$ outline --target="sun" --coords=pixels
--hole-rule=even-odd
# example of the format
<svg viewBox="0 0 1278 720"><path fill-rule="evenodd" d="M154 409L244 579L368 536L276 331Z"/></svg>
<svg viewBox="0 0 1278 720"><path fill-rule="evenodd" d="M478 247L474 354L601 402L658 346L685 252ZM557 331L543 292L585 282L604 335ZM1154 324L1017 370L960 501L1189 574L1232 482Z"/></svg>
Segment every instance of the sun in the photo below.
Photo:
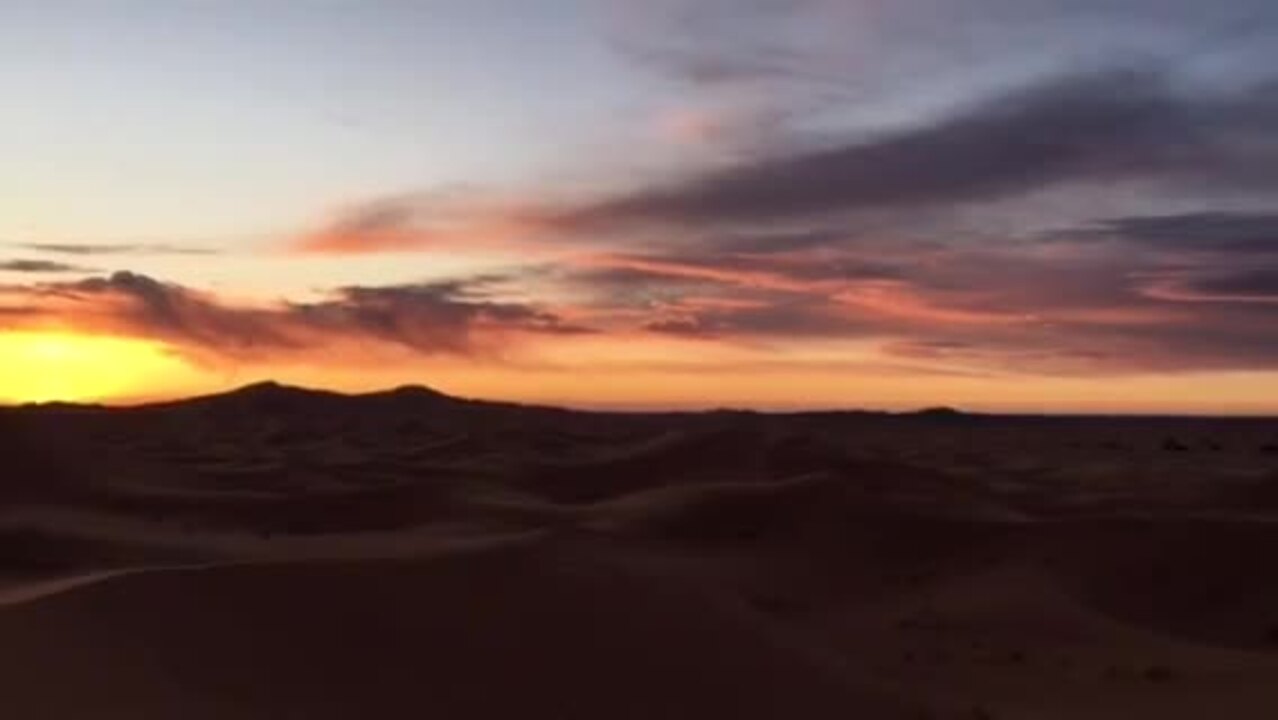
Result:
<svg viewBox="0 0 1278 720"><path fill-rule="evenodd" d="M148 394L157 384L189 369L160 343L138 339L62 332L0 332L0 402L94 401Z"/></svg>

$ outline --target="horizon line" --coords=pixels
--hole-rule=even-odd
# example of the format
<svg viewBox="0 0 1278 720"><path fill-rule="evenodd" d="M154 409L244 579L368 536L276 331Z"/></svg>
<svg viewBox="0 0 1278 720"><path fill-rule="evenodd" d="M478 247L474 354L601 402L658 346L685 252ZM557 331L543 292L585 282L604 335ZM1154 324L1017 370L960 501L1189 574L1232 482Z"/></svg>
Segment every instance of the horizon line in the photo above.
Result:
<svg viewBox="0 0 1278 720"><path fill-rule="evenodd" d="M280 389L314 395L334 396L346 399L357 399L414 391L423 391L439 397L464 403L504 405L513 407L608 415L702 415L728 413L779 416L833 414L856 414L894 417L943 416L985 418L1137 419L1269 420L1278 421L1278 414L1272 411L1211 413L1201 412L983 410L958 407L943 403L909 409L844 406L773 407L727 406L646 406L633 404L593 406L520 401L507 399L456 395L425 384L409 383L362 391L351 391L300 385L268 379L235 386L219 391L164 398L140 398L136 400L80 401L52 400L24 402L0 402L0 410L72 408L109 410L133 410L175 405L241 394L251 390Z"/></svg>

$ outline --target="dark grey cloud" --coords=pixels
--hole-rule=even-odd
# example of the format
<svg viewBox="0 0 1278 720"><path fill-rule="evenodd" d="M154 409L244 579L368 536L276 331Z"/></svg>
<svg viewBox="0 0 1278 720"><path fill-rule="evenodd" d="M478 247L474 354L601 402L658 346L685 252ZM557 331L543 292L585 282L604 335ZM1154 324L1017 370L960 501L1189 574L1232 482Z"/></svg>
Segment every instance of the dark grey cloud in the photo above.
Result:
<svg viewBox="0 0 1278 720"><path fill-rule="evenodd" d="M781 228L716 229L717 222L685 220L683 230L662 235L644 251L633 250L627 234L595 241L610 250L536 272L536 285L570 291L594 326L616 332L644 331L693 338L766 343L861 340L885 344L889 352L945 364L1048 373L1269 369L1278 367L1278 341L1268 340L1278 323L1278 303L1270 302L1271 268L1278 266L1266 249L1275 218L1265 212L1210 211L1104 217L1047 237L990 233L973 238L901 233L891 224L836 217L788 218ZM296 308L311 327L359 327L371 337L417 337L430 346L464 347L465 327L486 322L508 323L549 333L582 331L527 303L502 303L502 296L528 279L521 273L418 286L338 290L330 300Z"/></svg>
<svg viewBox="0 0 1278 720"><path fill-rule="evenodd" d="M1209 3L1186 0L894 0L890 2L855 2L848 0L655 0L639 3L614 1L626 7L612 33L619 50L687 93L684 107L706 111L730 123L719 135L736 141L730 150L776 154L825 138L832 145L846 144L848 128L902 128L902 118L921 120L978 97L1062 71L1094 70L1109 65L1153 64L1217 89L1254 82L1278 62L1278 6L1266 0L1225 0Z"/></svg>
<svg viewBox="0 0 1278 720"><path fill-rule="evenodd" d="M79 305L71 310L74 319L77 310L91 316L99 313L107 323L116 323L142 334L231 354L297 346L275 313L263 310L239 308L223 304L212 297L176 284L164 282L148 276L122 270L109 276L89 278L75 283L46 284L35 289L38 294L61 298Z"/></svg>
<svg viewBox="0 0 1278 720"><path fill-rule="evenodd" d="M1202 293L1223 295L1240 298L1264 298L1278 303L1278 267L1266 267L1262 270L1244 270L1231 275L1223 275L1216 278L1206 278L1194 281L1190 286Z"/></svg>
<svg viewBox="0 0 1278 720"><path fill-rule="evenodd" d="M1147 179L1273 188L1278 185L1278 106L1251 90L1236 96L1205 98L1183 94L1160 72L1122 71L1055 79L983 102L967 111L923 126L810 151L772 155L686 180L644 188L567 214L565 221L586 226L650 222L671 224L746 223L785 221L880 209L904 210L1008 198L1067 183L1095 183Z"/></svg>
<svg viewBox="0 0 1278 720"><path fill-rule="evenodd" d="M906 271L902 261L877 259L854 252L825 252L814 254L772 252L762 254L693 249L681 252L673 251L662 253L615 253L609 259L621 266L571 273L573 278L597 283L605 287L611 284L623 286L656 281L696 280L707 277L721 276L718 282L730 282L734 276L741 285L752 285L751 276L771 276L782 282L882 280L901 278Z"/></svg>
<svg viewBox="0 0 1278 720"><path fill-rule="evenodd" d="M318 349L334 341L389 343L424 354L482 354L488 333L511 331L548 335L640 331L716 340L785 343L807 340L863 340L883 343L890 355L947 365L1056 374L1278 368L1278 302L1278 270L1237 265L1164 271L1150 258L1121 249L1062 258L1058 253L1038 254L1031 244L1022 248L946 247L885 273L869 272L847 277L811 269L783 254L748 257L746 274L722 271L734 259L690 257L683 267L678 256L666 255L653 265L575 268L553 279L595 291L577 312L593 319L591 327L568 321L551 309L510 298L523 280L519 274L490 275L408 285L343 287L315 301L252 307L231 304L205 293L133 273L6 289L6 324L17 327L49 316L168 341L201 354L234 359ZM862 246L823 258L824 264L853 266L873 260L876 248ZM628 256L617 261L652 260L654 256Z"/></svg>
<svg viewBox="0 0 1278 720"><path fill-rule="evenodd" d="M661 303L676 301L680 298L704 292L711 293L721 291L722 284L704 279L634 267L605 267L571 270L561 274L559 281L570 287L584 292L592 306L610 309L627 308L645 308Z"/></svg>
<svg viewBox="0 0 1278 720"><path fill-rule="evenodd" d="M936 241L955 229L954 217L1000 205L1008 212L1031 197L1057 192L1057 212L1071 201L1070 192L1081 191L1118 197L1131 188L1181 201L1187 196L1257 198L1278 197L1278 84L1274 81L1209 89L1186 81L1162 65L1152 69L1063 74L1040 79L1016 90L969 101L956 110L875 133L848 131L838 140L795 139L715 170L677 174L624 191L578 202L527 202L533 208L523 240L627 248L657 245L688 253L720 252L756 255L856 244L862 238L884 235ZM1272 217L1262 214L1088 217L1086 204L1074 198L1079 234L1143 241L1161 234L1167 243L1189 241L1208 232L1224 233L1223 243L1252 244ZM404 244L377 237L384 231L419 233L466 218L467 203L411 194L373 203L337 224L344 251L402 249Z"/></svg>
<svg viewBox="0 0 1278 720"><path fill-rule="evenodd" d="M964 0L895 0L887 4L838 0L653 0L643 3L616 1L624 8L612 36L620 49L673 80L686 82L701 90L765 83L769 90L790 88L805 81L842 87L863 101L876 90L942 83L975 74L1008 74L1010 68L1032 68L1124 54L1190 63L1240 58L1273 57L1278 11L1269 0L1225 0L1208 4L1191 0Z"/></svg>
<svg viewBox="0 0 1278 720"><path fill-rule="evenodd" d="M1278 322L1278 313L1273 305L1241 302L1202 302L1186 294L1173 299L1148 297L1135 283L1124 293L1117 293L1110 304L1097 304L1087 312L1041 307L1039 312L1027 314L1022 321L967 326L938 323L920 332L907 332L888 345L890 352L917 359L927 359L1034 374L1108 374L1218 370L1271 370L1278 366L1278 337L1268 330ZM974 298L960 304L970 309L1000 303L997 292Z"/></svg>
<svg viewBox="0 0 1278 720"><path fill-rule="evenodd" d="M620 266L587 269L565 279L595 289L591 301L597 310L625 309L643 331L697 338L785 343L812 340L867 340L885 343L889 352L913 359L1024 372L1056 374L1278 368L1278 305L1270 300L1278 290L1277 264L1256 266L1256 254L1225 253L1204 262L1168 264L1180 252L1141 244L1101 243L1082 237L1045 246L1031 239L993 243L955 243L897 248L891 238L823 250L817 255L770 253L765 255L676 253L613 256Z"/></svg>
<svg viewBox="0 0 1278 720"><path fill-rule="evenodd" d="M587 328L567 323L552 312L530 304L487 298L497 280L496 276L479 276L471 280L374 287L358 286L339 288L326 298L312 302L257 307L232 304L209 294L132 272L121 272L75 282L6 288L6 294L29 299L30 317L51 316L77 323L161 339L214 356L250 356L281 351L315 349L335 340L378 341L403 346L424 354L443 353L465 354L479 350L478 333L510 331L563 334L590 332Z"/></svg>
<svg viewBox="0 0 1278 720"><path fill-rule="evenodd" d="M1081 230L1067 235L1077 238L1094 237L1115 238L1145 245L1155 249L1251 254L1270 253L1278 254L1278 213L1214 211L1120 218L1109 220L1096 227Z"/></svg>
<svg viewBox="0 0 1278 720"><path fill-rule="evenodd" d="M484 276L472 283L454 280L437 283L376 287L354 286L339 289L332 300L313 303L291 305L290 310L296 319L314 328L340 333L354 331L423 351L466 352L471 346L471 333L477 327L491 327L552 334L577 334L590 332L588 328L565 322L556 314L528 304L477 298L494 279L490 276Z"/></svg>
<svg viewBox="0 0 1278 720"><path fill-rule="evenodd" d="M582 302L581 313L606 330L768 344L855 340L880 342L892 353L939 363L1025 372L1084 373L1278 368L1278 305L1273 298L1278 190L1278 42L1266 47L1265 29L1278 27L1278 4L1256 0L1204 3L1187 0L994 0L851 3L827 0L657 0L626 5L659 21L622 34L625 51L696 90L688 106L771 123L762 141L715 158L717 165L643 174L629 190L569 201L531 197L527 232L510 246L572 246L583 251L581 262L567 261L538 281ZM562 320L533 305L504 303L502 281L447 287L338 290L331 299L297 309L316 327L357 325L370 334L420 334L398 308L426 305L430 328L444 328L443 344L483 318L562 333ZM419 231L465 219L470 203L407 195L371 205L337 227L359 244L382 232ZM1043 226L1072 228L1046 235Z"/></svg>
<svg viewBox="0 0 1278 720"><path fill-rule="evenodd" d="M78 273L91 272L91 270L80 266L53 261L25 259L14 259L0 262L0 271L19 273Z"/></svg>
<svg viewBox="0 0 1278 720"><path fill-rule="evenodd" d="M1230 273L1209 275L1186 280L1181 287L1203 299L1213 299L1231 301L1252 301L1257 300L1278 303L1278 264L1270 267L1240 270ZM1273 319L1278 323L1278 312Z"/></svg>
<svg viewBox="0 0 1278 720"><path fill-rule="evenodd" d="M1278 327L1278 306L1253 302L1274 282L1270 273L1245 270L1245 264L1224 265L1225 270L1177 269L1170 287L1159 253L1134 254L1117 249L1111 254L1086 254L1080 257L987 255L978 249L912 278L912 292L935 308L976 313L988 313L1003 320L966 326L937 323L908 334L899 348L904 354L1030 371L1091 373L1113 371L1151 372L1218 369L1255 370L1278 368L1278 336L1266 328Z"/></svg>
<svg viewBox="0 0 1278 720"><path fill-rule="evenodd" d="M661 311L659 317L643 324L643 329L652 332L702 338L831 338L844 339L874 337L885 330L882 320L868 315L851 313L825 298L790 294L772 294L761 298L757 305L734 307L681 307L676 303Z"/></svg>

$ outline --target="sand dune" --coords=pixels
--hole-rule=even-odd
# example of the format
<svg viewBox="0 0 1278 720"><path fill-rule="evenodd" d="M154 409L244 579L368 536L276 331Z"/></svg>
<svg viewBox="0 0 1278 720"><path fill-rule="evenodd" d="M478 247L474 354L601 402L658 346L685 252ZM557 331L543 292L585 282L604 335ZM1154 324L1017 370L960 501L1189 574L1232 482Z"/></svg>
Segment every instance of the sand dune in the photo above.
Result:
<svg viewBox="0 0 1278 720"><path fill-rule="evenodd" d="M112 578L0 613L0 632L6 637L0 680L7 710L28 718L83 716L133 718L209 717L320 718L427 716L456 718L533 717L557 718L782 717L910 717L877 692L856 689L834 670L779 640L730 604L692 588L644 577L557 546L537 546L422 561L300 564L144 573Z"/></svg>
<svg viewBox="0 0 1278 720"><path fill-rule="evenodd" d="M1270 720L1278 710L1278 580L1267 569L1278 548L1276 421L1252 420L973 417L951 412L898 416L868 413L608 415L465 401L413 387L359 398L263 384L227 395L127 410L61 407L0 410L0 451L7 460L0 501L0 701L12 717L225 718L469 717L622 718L1227 718Z"/></svg>

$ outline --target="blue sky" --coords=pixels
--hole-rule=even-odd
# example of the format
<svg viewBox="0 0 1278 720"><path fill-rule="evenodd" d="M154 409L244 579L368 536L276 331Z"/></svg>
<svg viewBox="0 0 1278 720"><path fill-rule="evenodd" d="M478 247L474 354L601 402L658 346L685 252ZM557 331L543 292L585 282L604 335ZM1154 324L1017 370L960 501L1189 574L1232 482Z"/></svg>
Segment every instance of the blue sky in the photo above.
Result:
<svg viewBox="0 0 1278 720"><path fill-rule="evenodd" d="M127 2L34 3L8 9L0 39L0 91L8 100L0 151L7 169L0 183L0 235L96 242L143 238L227 242L298 229L345 205L387 193L469 185L498 186L532 182L563 164L574 146L607 140L618 120L642 105L642 90L652 80L625 63L597 31L601 11L588 3L563 1L522 4L494 2L299 2L295 3Z"/></svg>

